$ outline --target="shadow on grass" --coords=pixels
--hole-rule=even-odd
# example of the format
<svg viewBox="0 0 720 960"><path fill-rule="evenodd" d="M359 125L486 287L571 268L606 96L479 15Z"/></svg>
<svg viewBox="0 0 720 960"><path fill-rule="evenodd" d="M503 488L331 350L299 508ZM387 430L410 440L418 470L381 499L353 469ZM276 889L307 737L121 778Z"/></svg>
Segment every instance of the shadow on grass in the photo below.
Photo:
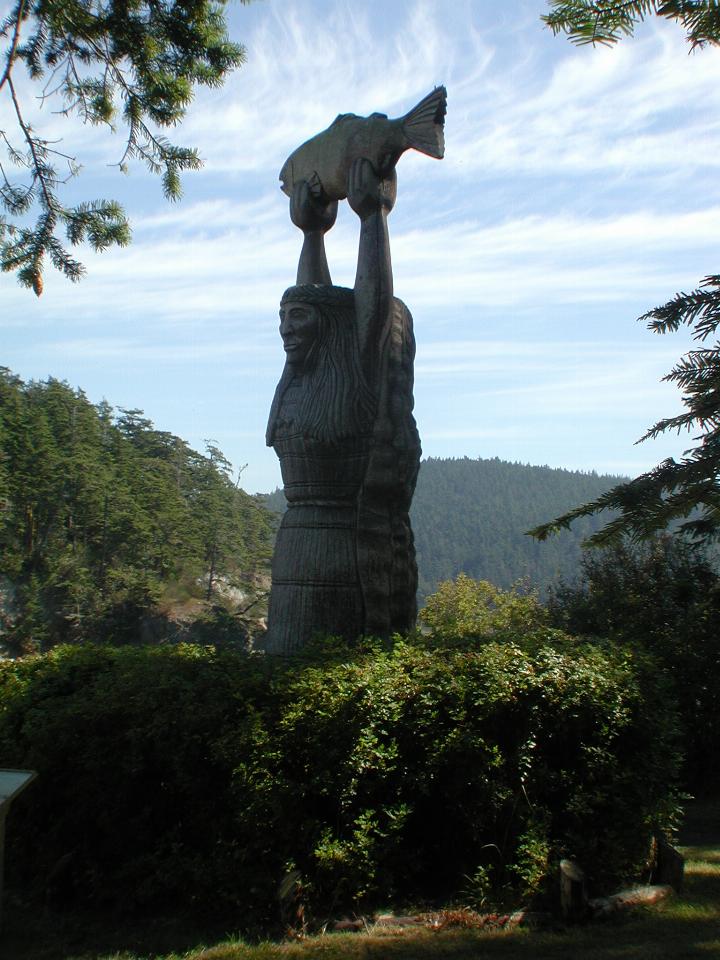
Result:
<svg viewBox="0 0 720 960"><path fill-rule="evenodd" d="M568 960L582 956L584 960L655 960L662 957L677 960L701 960L720 953L720 910L719 905L720 867L700 865L689 874L684 895L661 906L610 921L550 933L528 931L485 933L458 930L433 933L428 931L368 936L359 934L333 935L282 946L267 944L256 947L228 942L228 927L212 929L198 923L158 922L135 928L94 918L83 925L82 917L63 918L56 915L32 916L8 903L3 955L8 960L94 960L101 958L136 960L149 957L188 956L194 960L316 960L463 960L476 960L479 956L501 960Z"/></svg>
<svg viewBox="0 0 720 960"><path fill-rule="evenodd" d="M208 919L202 916L141 919L125 916L81 912L77 910L67 913L49 909L35 910L9 895L4 905L0 941L0 959L7 960L91 960L102 957L135 959L199 951L203 946L228 940L234 925L230 920Z"/></svg>
<svg viewBox="0 0 720 960"><path fill-rule="evenodd" d="M202 916L130 923L127 919L34 912L9 896L5 905L0 955L5 960L132 960L181 956L191 960L365 960L473 960L479 957L501 960L624 960L701 960L720 955L720 828L717 814L719 805L715 802L712 810L699 810L696 824L689 823L682 841L697 837L701 843L682 848L687 859L686 882L681 895L659 905L611 920L554 932L522 931L486 933L460 930L437 933L406 931L392 935L337 934L295 943L252 946L228 942L233 925L229 920L209 921Z"/></svg>

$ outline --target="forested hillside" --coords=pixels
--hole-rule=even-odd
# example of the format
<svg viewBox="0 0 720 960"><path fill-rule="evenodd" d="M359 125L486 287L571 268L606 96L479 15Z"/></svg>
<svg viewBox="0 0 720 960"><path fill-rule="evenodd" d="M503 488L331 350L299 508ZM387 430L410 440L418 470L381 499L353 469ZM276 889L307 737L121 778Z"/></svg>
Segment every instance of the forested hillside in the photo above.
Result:
<svg viewBox="0 0 720 960"><path fill-rule="evenodd" d="M591 518L545 542L536 542L525 534L528 529L570 507L594 498L617 483L617 477L505 462L498 459L428 459L423 462L411 513L416 542L420 575L420 593L425 595L433 591L438 581L454 578L460 572L505 588L523 577L541 591L557 577L574 578L579 568L582 540L605 522L604 518Z"/></svg>
<svg viewBox="0 0 720 960"><path fill-rule="evenodd" d="M156 430L141 410L114 410L106 401L94 407L82 392L54 379L25 384L6 369L0 367L0 640L13 653L42 650L61 642L136 640L144 619L184 607L186 613L199 617L214 600L221 600L232 614L230 597L247 604L266 575L271 548L273 517L254 499L235 485L230 464L212 442L201 455L171 433Z"/></svg>
<svg viewBox="0 0 720 960"><path fill-rule="evenodd" d="M116 410L106 402L93 406L82 392L54 379L27 384L0 367L0 642L11 653L42 651L60 642L107 641L116 643L164 639L162 618L190 622L213 616L207 636L234 635L235 616L266 590L275 516L285 507L281 491L264 498L274 514L234 483L231 465L211 441L202 455L171 433L157 430L140 410ZM595 518L574 523L573 530L540 544L523 533L541 521L597 496L616 482L617 478L488 460L429 459L422 463L412 514L417 546L421 597L433 591L438 581L463 573L506 587L522 577L541 590L558 577L573 578L579 566L581 540L602 522Z"/></svg>
<svg viewBox="0 0 720 960"><path fill-rule="evenodd" d="M433 592L439 581L455 578L462 571L472 578L489 580L497 586L506 587L524 577L541 592L558 577L573 579L579 570L582 541L605 522L595 517L576 522L572 529L539 544L524 533L541 521L596 497L617 483L618 477L506 462L499 459L465 459L430 458L422 462L411 513L419 566L419 593L422 598ZM285 499L280 489L265 497L266 506L278 512L285 510Z"/></svg>

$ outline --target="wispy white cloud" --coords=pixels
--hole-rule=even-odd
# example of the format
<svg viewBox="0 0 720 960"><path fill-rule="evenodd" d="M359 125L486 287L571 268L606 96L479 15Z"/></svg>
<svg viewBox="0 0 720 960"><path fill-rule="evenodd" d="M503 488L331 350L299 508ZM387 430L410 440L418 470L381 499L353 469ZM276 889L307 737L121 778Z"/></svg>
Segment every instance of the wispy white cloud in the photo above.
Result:
<svg viewBox="0 0 720 960"><path fill-rule="evenodd" d="M246 342L239 340L229 342L225 339L215 339L184 344L174 343L150 343L136 339L111 338L69 339L58 341L38 342L32 349L49 353L59 358L68 355L77 360L113 360L117 361L130 360L139 363L166 364L195 364L211 361L232 363L236 369L243 365L256 370L259 362L266 361L264 365L271 373L278 365L274 358L278 351L256 342Z"/></svg>
<svg viewBox="0 0 720 960"><path fill-rule="evenodd" d="M710 51L688 57L681 31L669 25L651 27L613 49L577 49L541 28L544 0L482 5L468 0L367 0L268 0L248 7L229 7L234 31L248 46L249 61L221 90L201 91L177 142L198 145L206 162L203 174L187 176L188 199L178 206L163 205L158 183L135 164L128 179L105 166L120 155L123 140L52 114L50 104L29 103L29 118L88 165L71 189L77 197L118 195L133 221L134 245L100 255L79 251L90 272L77 287L50 272L41 301L3 277L0 326L5 359L23 375L62 375L168 417L167 428L191 437L217 436L235 462L250 460L249 487L269 488L277 477L274 456L262 447L263 417L283 358L277 334L277 299L294 277L300 245L276 179L288 152L329 124L338 112L403 114L437 82L448 85L447 154L441 163L408 153L399 164L400 194L390 221L396 293L408 303L418 321L417 408L428 452L488 454L629 472L653 451L636 456L632 443L647 425L679 401L676 390L658 382L687 344L682 338L640 339L632 319L717 268L720 228L720 59ZM353 283L358 223L343 203L337 226L328 236L329 260L336 282ZM0 97L0 129L11 120ZM243 430L227 412L242 408ZM244 425L257 427L254 444Z"/></svg>
<svg viewBox="0 0 720 960"><path fill-rule="evenodd" d="M654 299L682 287L694 286L713 263L707 252L716 249L720 228L720 206L705 210L666 215L648 211L594 220L568 216L524 217L492 223L465 222L393 232L392 243L397 293L415 310L429 310L455 316L465 308L534 305L609 303L640 295ZM90 263L90 275L76 288L50 275L43 305L58 313L72 309L74 324L96 314L101 301L104 315L143 317L146 324L195 323L206 317L236 317L241 331L260 332L275 316L281 291L293 281L301 239L279 210L269 215L260 203L222 200L168 209L138 220L132 246L96 257L87 249L80 254ZM332 270L341 282L352 283L356 256L357 224L349 222L328 240ZM27 305L27 291L9 289L7 323L34 325L42 305ZM680 261L698 250L691 271Z"/></svg>
<svg viewBox="0 0 720 960"><path fill-rule="evenodd" d="M469 108L454 140L451 162L467 175L490 170L554 175L602 170L605 175L645 175L674 167L681 176L700 166L717 167L720 162L720 128L716 119L720 102L720 59L701 55L689 56L681 31L666 25L648 31L634 41L592 50L558 46L556 65L549 75L540 57L528 57L524 63L503 67L495 61L498 72L492 99L483 101L480 114ZM529 31L522 36L525 44L534 42Z"/></svg>
<svg viewBox="0 0 720 960"><path fill-rule="evenodd" d="M252 37L247 64L229 80L220 96L202 94L185 127L189 135L203 142L215 140L213 151L207 155L207 171L214 174L221 169L239 174L263 170L276 177L287 155L302 141L327 126L339 112L354 112L364 116L380 108L393 115L403 113L435 84L444 79L453 42L444 29L437 3L399 4L400 22L393 30L386 19L387 35L378 43L377 11L346 1L325 5L320 17L314 3L269 3L267 14Z"/></svg>
<svg viewBox="0 0 720 960"><path fill-rule="evenodd" d="M583 371L583 378L590 369L603 375L640 376L658 370L664 372L678 357L679 344L673 337L656 339L647 333L638 341L609 344L595 339L575 340L568 338L562 340L534 339L468 339L423 343L423 356L416 363L416 372L423 376L454 374L463 370L470 372L490 372L511 365L523 379L534 372L558 377L576 370ZM502 389L512 392L523 389L522 383L517 381Z"/></svg>

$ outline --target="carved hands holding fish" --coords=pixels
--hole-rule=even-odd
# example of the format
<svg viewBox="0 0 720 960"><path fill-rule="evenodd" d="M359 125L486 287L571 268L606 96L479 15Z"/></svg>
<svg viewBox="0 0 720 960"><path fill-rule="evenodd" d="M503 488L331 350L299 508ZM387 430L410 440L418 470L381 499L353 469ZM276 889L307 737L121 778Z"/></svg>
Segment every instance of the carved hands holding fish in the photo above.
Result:
<svg viewBox="0 0 720 960"><path fill-rule="evenodd" d="M393 208L397 193L397 176L394 168L382 178L375 170L370 160L358 157L351 166L348 177L347 196L349 204L362 220L382 209L388 213ZM290 201L290 216L293 223L306 234L311 233L326 233L335 223L338 205L337 200L328 200L321 188L318 190L306 181L300 181L294 185Z"/></svg>
<svg viewBox="0 0 720 960"><path fill-rule="evenodd" d="M324 245L324 235L336 222L338 200L329 200L319 185L303 180L295 183L290 199L290 216L292 221L304 234L304 241L298 265L297 284L331 284L331 278ZM362 222L358 274L361 281L367 276L367 255L363 256L363 248L367 248L367 233L377 231L371 228L370 221L380 216L377 228L386 234L385 217L393 208L397 192L397 177L394 169L384 176L378 175L370 159L359 157L354 160L348 173L347 194L349 204ZM384 248L388 248L387 258L389 270L389 250L386 236L374 253L373 260L379 256L385 260ZM365 260L365 269L360 268Z"/></svg>
<svg viewBox="0 0 720 960"><path fill-rule="evenodd" d="M348 203L361 220L365 220L374 214L380 212L390 213L395 203L397 192L397 177L395 169L391 169L383 178L376 172L371 161L365 158L357 158L353 163L349 172L347 190Z"/></svg>
<svg viewBox="0 0 720 960"><path fill-rule="evenodd" d="M336 220L338 204L337 200L328 201L323 192L312 187L307 181L300 181L294 186L290 201L290 216L293 223L305 233L312 232L319 232L324 233L331 229Z"/></svg>
<svg viewBox="0 0 720 960"><path fill-rule="evenodd" d="M306 181L300 181L294 185L290 201L290 216L292 221L304 234L304 240L298 267L297 284L317 283L322 284L332 284L324 246L324 235L335 223L338 204L336 200L328 201L322 192L316 190Z"/></svg>

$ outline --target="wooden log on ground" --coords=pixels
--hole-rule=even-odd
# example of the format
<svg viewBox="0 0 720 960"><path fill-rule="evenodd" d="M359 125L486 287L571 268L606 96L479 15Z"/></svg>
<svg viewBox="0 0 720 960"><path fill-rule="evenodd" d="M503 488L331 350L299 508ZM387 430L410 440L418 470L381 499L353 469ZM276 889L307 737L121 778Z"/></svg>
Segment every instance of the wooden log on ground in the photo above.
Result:
<svg viewBox="0 0 720 960"><path fill-rule="evenodd" d="M673 888L668 885L647 885L626 890L605 898L597 898L589 901L589 908L594 918L602 919L621 911L641 906L648 906L666 899L673 894Z"/></svg>

